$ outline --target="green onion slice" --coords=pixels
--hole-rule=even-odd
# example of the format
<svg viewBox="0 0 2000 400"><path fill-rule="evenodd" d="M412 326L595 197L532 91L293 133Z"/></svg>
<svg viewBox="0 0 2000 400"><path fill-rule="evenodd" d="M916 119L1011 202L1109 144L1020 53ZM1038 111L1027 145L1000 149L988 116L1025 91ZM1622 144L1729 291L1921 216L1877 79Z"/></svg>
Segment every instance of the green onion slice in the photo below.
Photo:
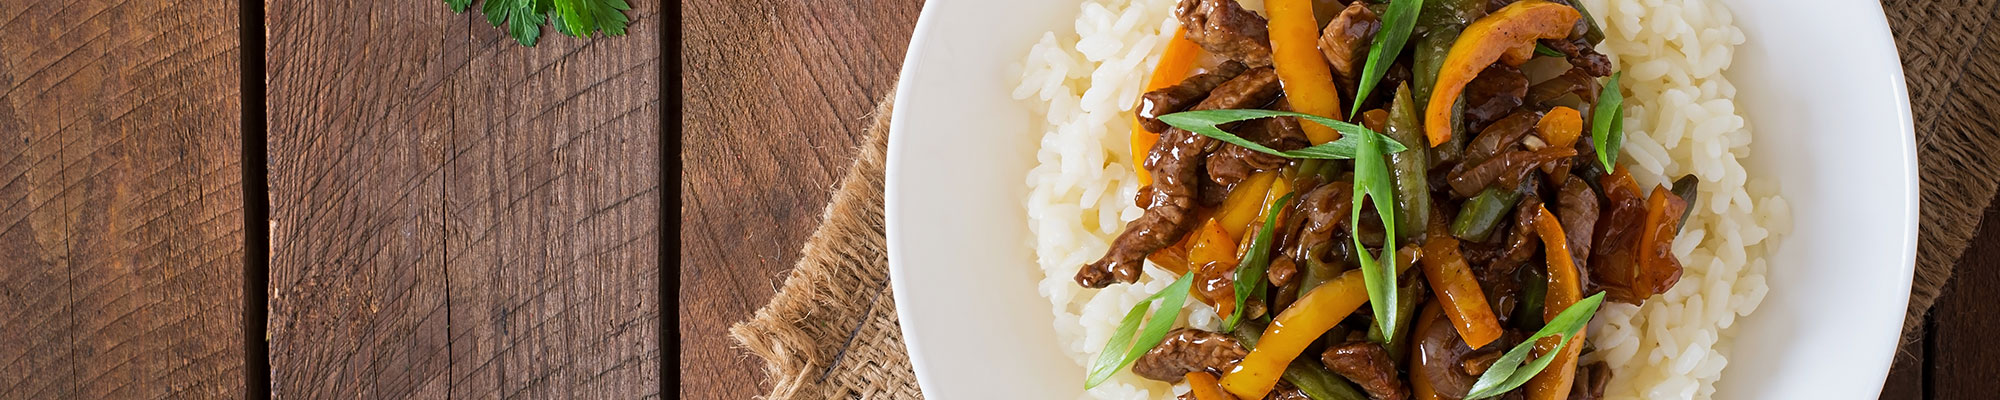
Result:
<svg viewBox="0 0 2000 400"><path fill-rule="evenodd" d="M1147 351L1162 341L1174 323L1188 295L1195 273L1190 272L1183 275L1167 287L1143 300L1128 312L1096 361L1092 363L1085 385L1086 390L1094 387L1134 362ZM1138 329L1149 305L1155 301L1159 300L1159 306L1145 322L1143 332L1135 342L1132 337Z"/></svg>
<svg viewBox="0 0 2000 400"><path fill-rule="evenodd" d="M1394 143L1375 135L1360 136L1355 159L1353 204L1351 208L1350 236L1356 249L1369 299L1376 321L1385 338L1395 336L1397 316L1397 275L1393 269L1396 264L1395 219L1393 204L1394 194L1384 152L1385 142ZM1360 241L1361 212L1366 199L1372 199L1384 228L1384 241L1379 262Z"/></svg>
<svg viewBox="0 0 2000 400"><path fill-rule="evenodd" d="M1373 38L1356 93L1349 116L1358 116L1361 102L1368 97L1373 87L1377 85L1390 65L1398 58L1409 38L1422 7L1423 0L1393 0L1382 18L1382 29Z"/></svg>
<svg viewBox="0 0 2000 400"><path fill-rule="evenodd" d="M1592 135L1598 157L1606 171L1613 171L1624 136L1622 130L1623 120L1622 93L1619 88L1619 81L1622 75L1622 70L1612 75L1601 91L1592 117Z"/></svg>
<svg viewBox="0 0 2000 400"><path fill-rule="evenodd" d="M1247 299L1264 287L1276 221L1279 213L1292 198L1293 193L1287 193L1271 204L1265 220L1244 256L1243 263L1235 270L1234 285L1236 305L1232 313L1224 321L1222 331L1231 331L1241 319L1244 312Z"/></svg>
<svg viewBox="0 0 2000 400"><path fill-rule="evenodd" d="M1355 157L1357 143L1365 136L1382 137L1379 133L1359 125L1308 114L1294 112L1256 109L1224 109L1216 110L1189 111L1163 115L1157 119L1174 127L1260 152L1291 158L1304 159L1350 159ZM1219 129L1219 125L1246 120L1283 116L1295 117L1331 128L1341 133L1343 137L1334 141L1292 151L1275 150ZM1396 153L1408 149L1393 140L1384 140L1388 147L1385 153Z"/></svg>
<svg viewBox="0 0 2000 400"><path fill-rule="evenodd" d="M1567 308L1528 339L1507 352L1482 374L1474 384L1465 398L1471 400L1493 397L1518 388L1545 369L1581 330L1596 312L1604 296L1602 291ZM1528 363L1524 369L1520 367L1538 340L1552 335L1561 337L1558 346L1550 352Z"/></svg>

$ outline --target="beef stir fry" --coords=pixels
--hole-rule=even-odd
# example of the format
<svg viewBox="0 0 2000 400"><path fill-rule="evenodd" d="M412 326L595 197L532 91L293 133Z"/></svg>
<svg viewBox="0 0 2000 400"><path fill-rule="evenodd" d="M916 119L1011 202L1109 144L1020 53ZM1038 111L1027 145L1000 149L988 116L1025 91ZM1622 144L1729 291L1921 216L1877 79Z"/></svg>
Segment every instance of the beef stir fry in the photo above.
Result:
<svg viewBox="0 0 2000 400"><path fill-rule="evenodd" d="M1090 386L1125 368L1145 378L1188 385L1187 399L1596 399L1613 372L1601 362L1583 364L1587 322L1603 300L1638 304L1675 286L1682 269L1671 248L1692 202L1694 179L1644 189L1616 162L1622 115L1615 65L1592 48L1604 36L1585 11L1564 0L1268 0L1261 15L1231 0L1181 0L1174 13L1183 25L1155 70L1171 82L1136 98L1134 144L1142 186L1135 200L1145 213L1126 225L1102 258L1078 269L1075 282L1089 289L1136 282L1149 264L1181 278L1134 310L1092 370ZM1221 330L1168 327L1188 297L1213 308L1223 321Z"/></svg>

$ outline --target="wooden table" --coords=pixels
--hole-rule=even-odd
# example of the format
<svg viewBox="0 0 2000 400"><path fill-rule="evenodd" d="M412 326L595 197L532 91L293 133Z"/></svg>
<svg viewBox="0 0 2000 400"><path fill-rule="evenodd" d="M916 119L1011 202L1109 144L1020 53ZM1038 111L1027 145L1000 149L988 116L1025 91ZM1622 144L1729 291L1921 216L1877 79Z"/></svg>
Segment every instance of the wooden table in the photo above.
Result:
<svg viewBox="0 0 2000 400"><path fill-rule="evenodd" d="M547 32L538 48L522 48L476 13L455 16L443 2L0 0L0 287L0 399L191 398L658 398L664 394L661 212L663 36L662 2L634 1L630 36L581 41Z"/></svg>
<svg viewBox="0 0 2000 400"><path fill-rule="evenodd" d="M679 309L682 381L699 383L680 387L683 398L736 399L762 394L762 362L735 348L725 332L728 324L746 319L772 296L796 258L804 238L815 226L836 178L855 154L866 114L879 96L892 89L921 0L871 0L855 2L685 0L683 58L683 153ZM1991 302L2000 295L2000 270L1981 267L2000 264L2000 208L1987 213L1984 227L1927 323L1922 341L1909 346L1897 362L1881 398L1993 398L1995 381L1985 375L2000 369L2000 348L1990 339L2000 324L2000 307ZM785 153L753 150L741 144L751 141L792 144Z"/></svg>

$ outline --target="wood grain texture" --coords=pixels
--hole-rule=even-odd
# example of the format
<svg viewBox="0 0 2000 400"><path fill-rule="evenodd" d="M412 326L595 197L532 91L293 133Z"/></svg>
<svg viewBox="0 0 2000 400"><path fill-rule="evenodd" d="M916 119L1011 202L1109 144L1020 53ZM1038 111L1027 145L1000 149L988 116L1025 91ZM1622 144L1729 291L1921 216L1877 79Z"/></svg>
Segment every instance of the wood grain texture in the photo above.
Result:
<svg viewBox="0 0 2000 400"><path fill-rule="evenodd" d="M473 397L647 398L659 396L659 123L657 3L633 2L631 36L587 41L547 34L538 48L521 48L477 14L454 15L441 3L396 8L335 2L270 2L266 8L270 197L272 208L270 338L273 396L279 398Z"/></svg>
<svg viewBox="0 0 2000 400"><path fill-rule="evenodd" d="M1889 375L1878 398L1885 399L1926 399L1925 378L1927 355L1926 348L1928 343L1923 336L1919 335L1914 342L1906 344L1894 361Z"/></svg>
<svg viewBox="0 0 2000 400"><path fill-rule="evenodd" d="M763 393L762 364L731 345L726 329L731 324L745 319L769 300L798 256L801 244L817 223L837 179L852 161L869 111L894 85L908 39L922 4L921 0L803 1L680 0L683 13L681 59L683 93L681 201L679 316L680 371L683 382L700 382L679 386L681 399L741 399Z"/></svg>
<svg viewBox="0 0 2000 400"><path fill-rule="evenodd" d="M243 395L242 320L243 252L237 1L195 0L170 3L87 0L49 1L0 0L0 107L0 399L91 398L229 398Z"/></svg>
<svg viewBox="0 0 2000 400"><path fill-rule="evenodd" d="M2000 371L2000 341L1994 340L1994 332L2000 329L2000 306L1993 301L2000 296L2000 254L2000 208L1989 207L1984 216L1979 234L1960 261L1955 276L1935 305L1925 348L1928 365L1923 374L1925 392L1911 397L1892 397L1886 392L1882 398L1976 399L1993 398L2000 385L1993 377L1993 371Z"/></svg>

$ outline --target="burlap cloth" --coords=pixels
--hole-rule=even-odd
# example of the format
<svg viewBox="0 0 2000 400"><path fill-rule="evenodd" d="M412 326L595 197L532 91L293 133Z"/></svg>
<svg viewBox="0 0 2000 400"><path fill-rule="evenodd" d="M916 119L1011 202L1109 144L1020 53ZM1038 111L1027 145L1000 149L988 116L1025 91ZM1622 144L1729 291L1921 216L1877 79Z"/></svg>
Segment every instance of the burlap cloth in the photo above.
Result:
<svg viewBox="0 0 2000 400"><path fill-rule="evenodd" d="M805 244L801 259L775 298L752 318L730 330L744 348L766 360L771 399L919 398L920 394L907 359L888 282L883 210L885 149L890 100L886 98L870 118L866 144L826 210L822 227ZM1904 66L1917 135L1922 186L1918 269L1904 329L1906 334L1921 327L1923 316L1951 275L1953 267L1977 229L1980 216L1993 197L2000 172L2000 132L2000 92L1995 92L2000 76L2000 30L1987 28L2000 12L2000 0L1884 0Z"/></svg>

